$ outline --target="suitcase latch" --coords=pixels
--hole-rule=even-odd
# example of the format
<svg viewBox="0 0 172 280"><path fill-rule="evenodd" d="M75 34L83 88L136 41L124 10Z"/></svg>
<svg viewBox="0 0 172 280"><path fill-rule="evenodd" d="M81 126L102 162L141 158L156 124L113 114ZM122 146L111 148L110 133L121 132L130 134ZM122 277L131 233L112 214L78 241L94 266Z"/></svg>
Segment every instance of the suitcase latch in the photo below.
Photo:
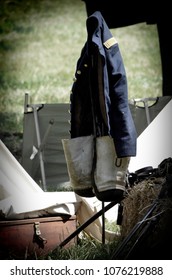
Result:
<svg viewBox="0 0 172 280"><path fill-rule="evenodd" d="M33 242L37 243L39 246L39 248L44 248L44 244L48 243L47 242L47 240L41 236L40 225L40 223L39 222L35 222L34 225L34 231Z"/></svg>

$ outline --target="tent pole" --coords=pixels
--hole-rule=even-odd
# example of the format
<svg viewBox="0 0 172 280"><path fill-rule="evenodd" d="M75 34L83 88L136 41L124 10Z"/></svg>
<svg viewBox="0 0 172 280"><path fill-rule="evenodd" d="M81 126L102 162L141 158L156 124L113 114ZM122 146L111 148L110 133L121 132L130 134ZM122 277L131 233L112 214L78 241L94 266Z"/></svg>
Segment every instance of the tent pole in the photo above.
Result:
<svg viewBox="0 0 172 280"><path fill-rule="evenodd" d="M34 115L35 125L37 139L38 149L41 145L40 135L39 126L38 120L37 109L37 105L32 105ZM43 155L41 150L39 150L40 165L42 180L42 184L44 191L47 191L46 185L45 170L44 166Z"/></svg>

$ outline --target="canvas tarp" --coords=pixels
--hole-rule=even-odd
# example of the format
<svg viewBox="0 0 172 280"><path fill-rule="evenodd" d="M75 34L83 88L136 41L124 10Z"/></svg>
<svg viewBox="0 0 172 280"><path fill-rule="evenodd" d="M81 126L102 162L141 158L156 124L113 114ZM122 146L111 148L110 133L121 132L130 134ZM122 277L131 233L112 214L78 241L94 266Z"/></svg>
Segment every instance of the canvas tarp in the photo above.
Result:
<svg viewBox="0 0 172 280"><path fill-rule="evenodd" d="M69 134L70 126L69 121L70 117L69 110L69 104L61 103L57 104L38 104L30 105L29 109L24 113L23 136L22 163L21 163L24 168L28 173L35 181L39 185L41 185L42 177L40 165L40 156L39 152L34 155L34 147L38 150L39 146L37 139L37 134L39 129L41 143L45 140L42 150L45 177L46 181L46 187L57 187L61 186L61 183L68 182L69 180L65 158L63 149L61 139L65 138L69 138ZM38 119L38 128L37 130L35 119L34 112L35 107L37 107L36 112Z"/></svg>

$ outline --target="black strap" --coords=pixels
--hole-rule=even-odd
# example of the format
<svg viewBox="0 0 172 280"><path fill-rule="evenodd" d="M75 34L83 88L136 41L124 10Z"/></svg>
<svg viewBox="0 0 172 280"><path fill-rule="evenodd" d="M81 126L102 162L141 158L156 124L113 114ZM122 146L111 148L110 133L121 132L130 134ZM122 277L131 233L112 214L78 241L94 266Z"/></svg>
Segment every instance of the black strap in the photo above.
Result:
<svg viewBox="0 0 172 280"><path fill-rule="evenodd" d="M155 168L151 167L153 166L149 166L136 170L135 172L131 173L128 174L128 179L130 186L133 186L135 184L140 182L141 181L151 177L164 177L168 175L168 174L172 174L172 158L170 157L165 159L157 166L159 167Z"/></svg>

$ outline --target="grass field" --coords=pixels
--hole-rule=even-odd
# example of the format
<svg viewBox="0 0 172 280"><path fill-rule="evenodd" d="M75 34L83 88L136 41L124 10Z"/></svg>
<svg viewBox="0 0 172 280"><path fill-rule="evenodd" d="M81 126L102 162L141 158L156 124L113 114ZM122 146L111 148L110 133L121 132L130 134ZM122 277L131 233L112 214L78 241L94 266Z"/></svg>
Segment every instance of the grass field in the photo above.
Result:
<svg viewBox="0 0 172 280"><path fill-rule="evenodd" d="M80 52L86 39L86 20L87 16L84 2L80 0L36 0L38 1L30 0L25 1L13 0L0 0L0 119L0 131L22 131L23 108L25 92L30 94L33 103L54 103L69 102L69 95L73 80L77 60L80 56ZM161 86L162 82L161 73L161 65L156 25L148 25L145 23L135 25L111 30L113 34L118 40L128 78L128 84L129 98L161 96Z"/></svg>

